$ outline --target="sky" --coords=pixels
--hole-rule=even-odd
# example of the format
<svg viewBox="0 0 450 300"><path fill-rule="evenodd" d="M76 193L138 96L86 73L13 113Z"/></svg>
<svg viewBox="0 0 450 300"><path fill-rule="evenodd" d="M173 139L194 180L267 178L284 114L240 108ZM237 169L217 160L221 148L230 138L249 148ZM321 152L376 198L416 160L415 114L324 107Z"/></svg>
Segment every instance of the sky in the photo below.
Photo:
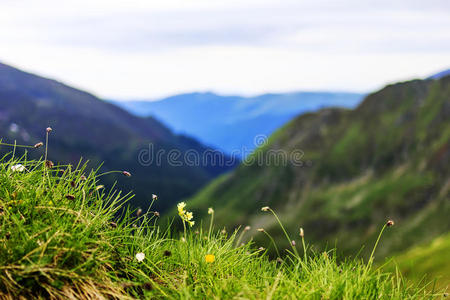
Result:
<svg viewBox="0 0 450 300"><path fill-rule="evenodd" d="M222 94L254 95L268 92L311 91L321 90L369 92L393 82L423 77L450 67L450 0L366 0L295 0L145 0L141 1L93 0L1 0L0 5L0 61L31 72L56 79L108 99L156 99L175 94L199 91L211 91Z"/></svg>

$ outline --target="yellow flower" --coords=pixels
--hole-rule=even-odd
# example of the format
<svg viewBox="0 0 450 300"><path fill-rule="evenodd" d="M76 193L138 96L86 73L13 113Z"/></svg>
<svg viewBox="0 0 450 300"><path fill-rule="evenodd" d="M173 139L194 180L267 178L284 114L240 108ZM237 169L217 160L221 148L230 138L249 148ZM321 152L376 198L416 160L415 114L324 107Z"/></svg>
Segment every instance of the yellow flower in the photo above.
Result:
<svg viewBox="0 0 450 300"><path fill-rule="evenodd" d="M213 263L215 260L215 256L212 254L207 254L205 257L205 261L208 263Z"/></svg>
<svg viewBox="0 0 450 300"><path fill-rule="evenodd" d="M180 216L185 212L184 207L185 209L186 204L185 202L181 202L177 204L178 212Z"/></svg>
<svg viewBox="0 0 450 300"><path fill-rule="evenodd" d="M195 223L196 222L192 221L193 217L193 213L185 210L186 204L185 202L179 202L177 206L179 217L184 221L182 222L186 222L192 227Z"/></svg>

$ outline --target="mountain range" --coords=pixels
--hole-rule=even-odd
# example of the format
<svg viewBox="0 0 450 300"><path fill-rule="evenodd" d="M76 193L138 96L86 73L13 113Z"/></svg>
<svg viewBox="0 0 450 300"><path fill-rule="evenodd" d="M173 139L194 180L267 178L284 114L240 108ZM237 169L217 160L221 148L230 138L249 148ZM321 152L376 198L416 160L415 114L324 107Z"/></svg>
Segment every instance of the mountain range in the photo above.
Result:
<svg viewBox="0 0 450 300"><path fill-rule="evenodd" d="M287 248L283 233L269 213L260 211L262 207L269 206L275 210L290 233L298 239L299 228L303 227L307 241L313 244L316 250L336 247L344 254L354 253L365 246L361 253L366 256L376 240L380 226L389 219L395 220L395 228L386 232L377 253L380 257L399 252L413 245L429 242L450 230L450 75L439 79L415 80L390 85L369 95L354 109L328 108L298 116L273 134L265 145L261 146L234 171L221 176L204 188L187 202L199 219L204 217L209 207L215 208L215 221L229 230L241 226L251 225L252 229L247 236L262 246L270 244L265 235L257 232L256 228L263 228L275 238L277 244Z"/></svg>
<svg viewBox="0 0 450 300"><path fill-rule="evenodd" d="M254 97L223 96L208 92L206 93L194 93L177 95L156 101L112 101L116 104L134 114L141 116L152 116L166 124L176 132L188 134L207 144L223 150L227 153L236 155L240 157L245 157L259 145L270 134L300 113L316 110L325 107L334 106L350 108L354 107L363 99L363 94L339 92L301 92L278 94L266 94Z"/></svg>
<svg viewBox="0 0 450 300"><path fill-rule="evenodd" d="M73 88L62 83L25 72L4 64L0 64L0 139L5 143L14 143L32 145L45 139L45 127L50 126L53 130L50 135L49 158L55 162L77 164L81 158L91 161L93 167L103 162L102 170L127 170L134 176L129 178L116 174L104 176L104 182L110 186L116 181L121 189L128 190L132 187L135 194L134 206L148 207L152 194L157 194L160 198L157 208L163 210L183 198L189 196L214 177L232 168L236 163L220 153L215 153L217 159L222 159L228 163L218 164L210 157L197 163L188 165L184 163L183 158L186 153L196 153L203 158L205 152L214 150L189 137L176 134L152 117L137 117L114 105L100 99L89 93ZM33 157L43 156L43 148L29 150L27 154ZM180 157L175 162L168 157L170 151L176 151ZM0 147L3 154L12 150L10 147ZM154 156L158 153L163 153L159 163Z"/></svg>

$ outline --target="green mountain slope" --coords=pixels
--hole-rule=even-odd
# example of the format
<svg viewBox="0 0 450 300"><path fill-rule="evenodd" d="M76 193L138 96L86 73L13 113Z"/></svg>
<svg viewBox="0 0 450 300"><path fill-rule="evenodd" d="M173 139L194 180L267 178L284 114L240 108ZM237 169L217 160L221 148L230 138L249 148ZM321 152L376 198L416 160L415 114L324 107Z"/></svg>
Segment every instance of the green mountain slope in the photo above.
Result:
<svg viewBox="0 0 450 300"><path fill-rule="evenodd" d="M210 160L194 165L173 166L167 159L167 153L173 149L180 154L180 160L188 150L201 154L210 149L190 138L174 134L162 124L151 118L136 117L116 106L101 100L90 94L73 88L58 82L27 73L0 63L0 139L7 143L33 144L43 140L46 126L53 127L51 150L48 157L55 162L77 164L81 157L92 161L92 167L104 162L103 170L128 170L134 175L131 180L135 195L134 204L146 207L152 193L158 194L163 200L157 209L164 209L180 199L189 196L212 178L232 167L215 164ZM43 155L42 149L28 151L33 158ZM155 156L158 151L165 151L159 164ZM0 154L13 150L10 147L1 147ZM113 177L106 183L110 185L121 177ZM119 179L119 187L125 189L121 184ZM153 148L148 148L151 143Z"/></svg>
<svg viewBox="0 0 450 300"><path fill-rule="evenodd" d="M290 232L298 232L300 226L304 228L308 240L318 247L334 247L329 241L337 241L337 247L347 254L359 249L361 244L372 245L376 237L375 225L389 218L395 219L397 226L395 232L387 233L378 253L383 256L406 248L420 242L427 241L450 230L450 166L450 76L437 80L417 80L391 85L368 96L355 110L325 109L318 112L301 115L275 133L266 144L257 150L248 161L231 173L220 177L188 201L193 207L200 207L200 214L209 206L215 207L218 224L229 227L251 225L254 239L259 242L268 244L264 235L256 232L256 228L263 227L282 243L282 233L271 219L259 208L268 205L277 211ZM363 248L362 254L366 256L369 250Z"/></svg>
<svg viewBox="0 0 450 300"><path fill-rule="evenodd" d="M392 261L391 270L395 270L396 265L401 271L403 276L416 284L423 283L430 283L428 289L442 290L450 288L450 261L448 257L450 252L450 234L449 234L438 237L431 242L414 247L404 253L394 256Z"/></svg>

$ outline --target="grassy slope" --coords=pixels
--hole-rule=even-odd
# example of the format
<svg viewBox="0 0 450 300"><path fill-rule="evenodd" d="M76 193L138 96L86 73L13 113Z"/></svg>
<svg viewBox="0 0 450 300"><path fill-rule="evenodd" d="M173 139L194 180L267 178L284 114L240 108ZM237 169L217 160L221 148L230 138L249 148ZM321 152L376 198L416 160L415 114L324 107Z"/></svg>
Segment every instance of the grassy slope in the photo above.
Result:
<svg viewBox="0 0 450 300"><path fill-rule="evenodd" d="M448 258L450 251L450 235L448 234L439 237L428 243L417 246L401 254L394 256L393 261L393 265L396 265L402 272L405 277L417 284L424 282L431 282L430 288L434 285L436 289L450 289L450 261Z"/></svg>
<svg viewBox="0 0 450 300"><path fill-rule="evenodd" d="M106 175L96 174L81 167L61 166L46 170L41 162L3 158L0 163L0 298L15 299L22 297L75 299L148 298L190 299L195 298L224 299L230 298L261 299L281 298L290 299L418 299L426 296L425 292L417 286L406 286L393 274L375 270L359 261L353 260L337 263L332 252L318 255L308 252L308 259L290 255L282 262L270 261L263 250L258 250L248 243L240 246L234 235L216 233L188 230L185 241L182 233L174 232L161 233L156 225L157 219L153 212L145 213L138 218L123 210L122 220L113 222L123 203L129 198L113 191L108 192L101 188L99 180ZM10 167L22 163L27 170L14 172ZM205 254L215 254L215 261L209 264L205 261ZM134 256L139 252L145 253L145 259L139 263Z"/></svg>
<svg viewBox="0 0 450 300"><path fill-rule="evenodd" d="M251 225L254 240L261 244L268 244L267 238L254 230L262 226L273 235L281 247L287 247L283 234L275 222L257 209L268 204L277 210L290 232L295 232L302 225L317 249L324 249L337 244L339 251L344 254L356 253L362 245L372 245L377 235L376 225L388 218L394 218L399 228L394 232L388 232L380 246L378 258L401 251L420 242L427 242L440 235L450 231L450 191L449 186L450 126L450 76L437 81L414 81L393 85L369 96L356 110L348 111L329 109L299 117L274 134L266 145L255 152L254 157L267 158L270 150L282 150L289 154L298 148L304 152L302 168L294 165L276 166L272 164L258 165L242 165L234 172L219 178L187 202L199 209L200 214L209 206L216 208L219 225L229 227ZM370 250L366 248L362 250L364 256L369 256Z"/></svg>

